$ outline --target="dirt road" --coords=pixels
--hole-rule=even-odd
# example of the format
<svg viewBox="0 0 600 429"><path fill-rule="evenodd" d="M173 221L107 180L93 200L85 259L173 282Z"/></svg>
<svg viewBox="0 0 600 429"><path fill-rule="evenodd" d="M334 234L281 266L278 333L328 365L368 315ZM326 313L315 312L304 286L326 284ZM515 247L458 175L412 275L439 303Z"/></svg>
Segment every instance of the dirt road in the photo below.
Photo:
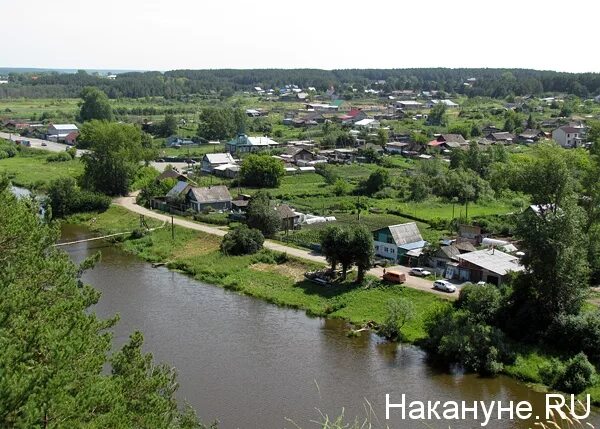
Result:
<svg viewBox="0 0 600 429"><path fill-rule="evenodd" d="M276 251L285 253L298 258L325 264L327 263L325 257L313 251L295 248L276 242L269 240L265 240L264 247ZM387 268L407 273L407 279L405 286L415 289L432 293L448 298L456 298L459 292L451 293L447 293L436 290L432 288L432 281L421 278L408 275L409 267L401 266L396 266ZM171 216L153 211L136 204L134 195L115 199L114 203L130 211L152 218L167 222L171 222ZM198 223L175 217L172 222L178 226L219 236L223 236L228 232L220 228ZM369 270L369 274L379 277L383 276L383 268L377 267Z"/></svg>
<svg viewBox="0 0 600 429"><path fill-rule="evenodd" d="M53 152L64 152L69 146L65 144L34 138L26 137L22 137L16 133L10 133L0 132L0 138L13 141L18 140L26 140L30 142L32 148L37 149L41 149ZM87 151L81 150L77 150L77 155L75 155L79 157Z"/></svg>

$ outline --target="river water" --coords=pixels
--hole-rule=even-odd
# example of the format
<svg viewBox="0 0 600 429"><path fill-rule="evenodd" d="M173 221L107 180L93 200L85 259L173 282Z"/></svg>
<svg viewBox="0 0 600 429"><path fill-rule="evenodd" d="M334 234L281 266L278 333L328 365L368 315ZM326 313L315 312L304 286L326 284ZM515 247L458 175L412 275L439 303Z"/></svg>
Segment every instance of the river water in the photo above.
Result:
<svg viewBox="0 0 600 429"><path fill-rule="evenodd" d="M283 308L199 282L163 267L157 268L106 243L95 241L65 247L76 262L99 250L103 253L101 262L83 278L102 292L102 298L94 309L101 318L119 313L122 319L114 329L115 346L121 346L133 330L142 330L145 336L145 350L153 353L156 361L165 361L177 368L180 387L177 398L190 402L204 422L219 419L221 428L295 428L294 422L303 429L318 427L311 420L320 420L320 412L336 417L344 410L346 418L364 417L365 400L369 401L381 425L372 417L373 427L410 428L479 428L479 422L408 421L393 413L389 422L385 421L385 394L390 393L393 402L399 402L404 392L409 400L472 401L478 400L529 401L534 405L534 414L544 415L544 396L507 377L489 379L457 373L451 374L431 364L423 351L413 346L390 344L369 333L351 339L346 336L347 325L340 321L306 317L304 312ZM91 236L88 230L78 226L66 225L63 230L63 240L75 240ZM531 428L533 422L501 421L493 420L487 428ZM598 415L593 420L598 428Z"/></svg>

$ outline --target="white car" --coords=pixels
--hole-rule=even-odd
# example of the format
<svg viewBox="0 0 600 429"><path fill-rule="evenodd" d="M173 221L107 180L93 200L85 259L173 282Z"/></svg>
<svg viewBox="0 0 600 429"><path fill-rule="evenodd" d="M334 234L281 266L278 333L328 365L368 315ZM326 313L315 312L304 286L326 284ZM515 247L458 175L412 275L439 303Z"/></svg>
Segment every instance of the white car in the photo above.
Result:
<svg viewBox="0 0 600 429"><path fill-rule="evenodd" d="M416 267L411 269L410 274L416 276L424 277L428 276L432 274L431 272L422 268Z"/></svg>
<svg viewBox="0 0 600 429"><path fill-rule="evenodd" d="M452 284L447 281L443 280L436 280L433 284L434 289L438 289L438 290L452 293L456 291L456 287Z"/></svg>

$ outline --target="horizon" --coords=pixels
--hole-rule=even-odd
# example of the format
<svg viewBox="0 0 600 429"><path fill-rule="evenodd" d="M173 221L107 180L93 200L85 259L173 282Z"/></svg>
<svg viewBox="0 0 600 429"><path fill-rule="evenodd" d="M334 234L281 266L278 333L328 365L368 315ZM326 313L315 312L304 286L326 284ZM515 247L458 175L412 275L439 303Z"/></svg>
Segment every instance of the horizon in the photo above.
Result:
<svg viewBox="0 0 600 429"><path fill-rule="evenodd" d="M4 16L26 16L27 32L22 29L23 20L7 20L0 29L0 38L12 41L3 48L3 64L28 64L20 68L157 71L188 69L322 69L488 68L548 70L573 73L600 72L600 63L594 60L595 22L600 6L576 0L570 3L570 9L587 11L578 17L576 40L568 28L561 24L556 11L564 9L562 2L552 0L541 5L512 0L508 0L498 9L490 12L473 0L460 0L451 4L438 0L424 4L389 4L382 0L371 1L367 7L357 0L342 2L321 2L306 0L299 8L269 0L259 0L250 4L227 0L214 4L190 4L184 0L158 0L121 2L108 0L91 17L85 4L70 0L58 0L52 3L33 0L26 5L14 2L4 6Z"/></svg>

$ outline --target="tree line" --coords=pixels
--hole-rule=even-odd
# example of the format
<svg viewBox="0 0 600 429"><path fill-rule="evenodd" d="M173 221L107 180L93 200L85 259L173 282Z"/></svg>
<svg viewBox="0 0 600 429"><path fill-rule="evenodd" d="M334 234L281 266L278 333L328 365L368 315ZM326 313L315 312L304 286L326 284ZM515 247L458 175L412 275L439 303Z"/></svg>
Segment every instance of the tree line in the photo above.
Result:
<svg viewBox="0 0 600 429"><path fill-rule="evenodd" d="M9 73L9 83L0 87L0 98L16 97L43 98L77 97L85 86L93 86L102 90L111 98L137 98L155 96L170 98L213 92L229 97L234 91L251 90L257 86L276 89L288 84L295 84L305 88L311 86L322 92L333 86L339 93L352 88L358 89L377 88L389 92L395 90L435 90L471 96L483 96L502 98L511 95L538 95L548 92L566 93L586 97L600 93L600 73L573 73L519 69L474 69L420 68L416 69L367 69L321 70L316 69L180 70L162 72L132 72L119 74L117 78L112 80L82 71L75 73L41 72Z"/></svg>

